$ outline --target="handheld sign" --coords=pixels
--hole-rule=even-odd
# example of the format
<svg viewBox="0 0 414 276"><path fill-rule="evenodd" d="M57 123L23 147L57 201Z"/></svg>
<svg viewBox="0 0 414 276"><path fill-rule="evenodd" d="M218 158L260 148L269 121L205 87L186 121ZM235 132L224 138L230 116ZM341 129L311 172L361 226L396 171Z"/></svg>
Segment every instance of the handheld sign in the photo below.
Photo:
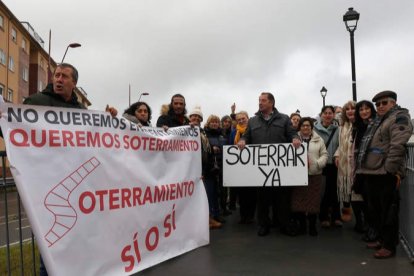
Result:
<svg viewBox="0 0 414 276"><path fill-rule="evenodd" d="M223 185L229 187L242 186L240 187L255 186L261 187L284 186L308 186L308 174L307 151L306 147L302 145L296 149L292 144L285 143L283 144L275 144L247 145L241 152L237 146L224 146L223 153Z"/></svg>

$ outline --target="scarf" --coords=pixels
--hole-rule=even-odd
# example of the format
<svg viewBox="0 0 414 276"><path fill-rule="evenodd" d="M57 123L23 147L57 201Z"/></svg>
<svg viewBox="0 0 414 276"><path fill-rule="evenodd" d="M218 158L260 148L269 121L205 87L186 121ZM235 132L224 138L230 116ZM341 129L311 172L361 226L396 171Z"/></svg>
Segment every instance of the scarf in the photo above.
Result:
<svg viewBox="0 0 414 276"><path fill-rule="evenodd" d="M236 143L234 144L237 144L241 137L244 133L246 131L247 125L246 126L242 126L238 124L237 123L236 129L236 133L234 142Z"/></svg>
<svg viewBox="0 0 414 276"><path fill-rule="evenodd" d="M364 135L361 140L356 162L356 166L358 169L361 168L366 156L366 153L368 149L372 139L376 131L384 119L385 119L392 113L400 107L396 105L392 108L382 117L377 116L368 126L366 130Z"/></svg>
<svg viewBox="0 0 414 276"><path fill-rule="evenodd" d="M338 159L338 176L337 180L338 196L341 202L349 202L351 193L351 189L353 184L353 179L354 171L353 167L354 162L353 151L352 126L351 122L345 122L343 126L341 126L339 136L339 145L338 150L339 154Z"/></svg>

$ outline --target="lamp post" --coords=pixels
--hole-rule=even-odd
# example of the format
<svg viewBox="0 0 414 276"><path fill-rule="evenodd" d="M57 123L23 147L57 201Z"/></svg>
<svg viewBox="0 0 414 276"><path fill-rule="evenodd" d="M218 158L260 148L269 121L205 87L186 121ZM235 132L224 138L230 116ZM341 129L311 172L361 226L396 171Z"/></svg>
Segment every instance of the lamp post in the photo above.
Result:
<svg viewBox="0 0 414 276"><path fill-rule="evenodd" d="M320 91L321 95L323 99L323 107L325 107L325 98L327 94L327 89L323 86L321 90Z"/></svg>
<svg viewBox="0 0 414 276"><path fill-rule="evenodd" d="M142 96L146 96L150 94L146 92L144 92L140 94L138 101L139 102Z"/></svg>
<svg viewBox="0 0 414 276"><path fill-rule="evenodd" d="M68 45L65 52L61 62L62 64L64 60L66 55L69 48L76 48L81 46L81 44L77 43L72 43Z"/></svg>
<svg viewBox="0 0 414 276"><path fill-rule="evenodd" d="M350 34L351 54L352 76L353 101L357 101L356 83L355 70L355 64L354 43L354 32L357 28L357 24L360 16L360 14L351 7L350 7L343 17L343 21L345 22L346 27Z"/></svg>

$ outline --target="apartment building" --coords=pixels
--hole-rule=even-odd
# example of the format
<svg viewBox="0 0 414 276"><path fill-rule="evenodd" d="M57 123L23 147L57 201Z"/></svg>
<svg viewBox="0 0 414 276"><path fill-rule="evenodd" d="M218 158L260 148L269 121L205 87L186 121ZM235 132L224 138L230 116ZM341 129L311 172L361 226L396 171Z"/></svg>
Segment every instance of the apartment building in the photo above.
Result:
<svg viewBox="0 0 414 276"><path fill-rule="evenodd" d="M0 95L5 101L18 104L22 103L26 97L43 90L46 86L51 77L51 73L56 67L56 62L50 57L44 48L45 46L44 40L39 36L29 22L20 22L9 9L0 0ZM86 93L80 86L75 91L80 102L86 107L91 105ZM0 151L5 150L3 139L0 139ZM10 175L8 170L7 175ZM0 176L2 174L0 169ZM49 66L50 70L48 75Z"/></svg>

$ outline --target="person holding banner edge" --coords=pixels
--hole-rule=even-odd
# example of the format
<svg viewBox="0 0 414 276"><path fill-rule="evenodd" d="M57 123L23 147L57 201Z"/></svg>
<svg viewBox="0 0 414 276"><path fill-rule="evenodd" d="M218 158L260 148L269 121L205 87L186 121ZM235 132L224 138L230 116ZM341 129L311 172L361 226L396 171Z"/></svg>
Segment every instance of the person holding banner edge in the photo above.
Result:
<svg viewBox="0 0 414 276"><path fill-rule="evenodd" d="M297 148L301 146L301 141L299 137L292 127L290 119L288 115L280 113L275 107L275 99L272 93L263 91L259 97L259 110L254 117L250 118L248 124L246 131L237 144L239 149L243 149L246 144L259 144L282 143L288 143L292 142L293 146ZM257 234L260 236L265 236L269 234L270 228L269 208L272 203L277 205L278 217L282 234L289 234L288 226L289 226L290 213L291 187L260 187L258 190L258 217L259 229Z"/></svg>
<svg viewBox="0 0 414 276"><path fill-rule="evenodd" d="M48 84L43 91L30 96L24 100L23 104L28 105L48 106L81 109L85 109L87 108L78 102L78 98L74 92L78 79L78 71L73 65L66 63L60 63L56 68L52 78L52 83ZM47 276L48 274L46 267L41 256L40 257L40 276ZM107 106L106 111L110 113L113 117L117 115L117 111L115 108Z"/></svg>

